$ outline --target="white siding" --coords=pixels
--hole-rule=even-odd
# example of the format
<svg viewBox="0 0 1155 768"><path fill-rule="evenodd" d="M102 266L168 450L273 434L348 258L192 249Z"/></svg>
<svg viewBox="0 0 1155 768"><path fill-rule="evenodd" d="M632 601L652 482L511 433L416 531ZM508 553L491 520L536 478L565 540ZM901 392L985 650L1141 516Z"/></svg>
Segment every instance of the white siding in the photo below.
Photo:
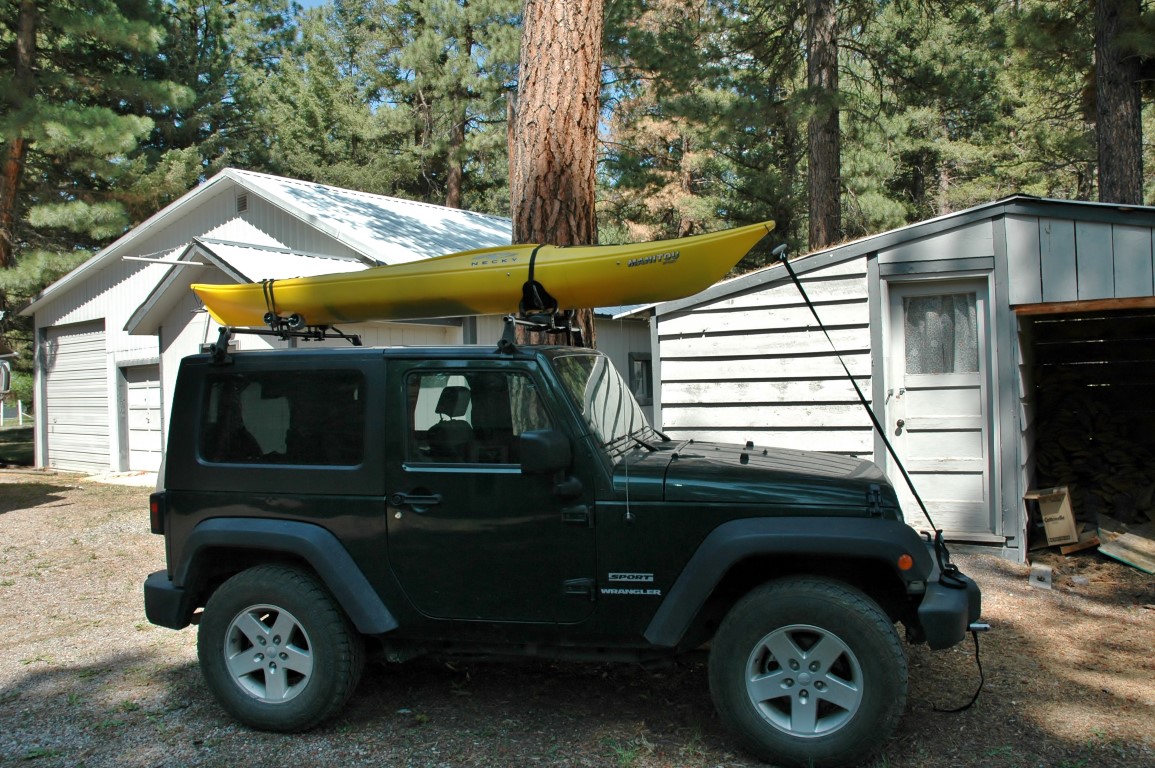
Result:
<svg viewBox="0 0 1155 768"><path fill-rule="evenodd" d="M870 391L871 362L868 293L865 256L805 273L801 279L834 343L833 349L788 277L746 293L657 317L660 346L660 396L662 429L673 436L731 442L754 440L755 444L810 449L871 457L874 444L870 422L838 360L837 350L865 393Z"/></svg>
<svg viewBox="0 0 1155 768"><path fill-rule="evenodd" d="M356 260L360 260L360 255L352 248L317 229L305 221L292 215L252 193L248 193L248 209L242 214L236 214L235 200L238 190L234 188L231 194L222 196L232 200L233 206L222 224L196 234L203 237L232 241L252 245L283 247L289 244L296 252L323 254ZM264 238L254 237L254 232L264 233Z"/></svg>

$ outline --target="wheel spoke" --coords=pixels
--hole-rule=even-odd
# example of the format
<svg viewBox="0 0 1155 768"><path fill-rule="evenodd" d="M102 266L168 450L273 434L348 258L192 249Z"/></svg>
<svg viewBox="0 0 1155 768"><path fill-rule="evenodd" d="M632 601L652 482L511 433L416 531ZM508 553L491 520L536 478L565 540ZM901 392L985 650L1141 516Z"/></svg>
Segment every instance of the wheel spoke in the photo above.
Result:
<svg viewBox="0 0 1155 768"><path fill-rule="evenodd" d="M845 645L837 638L830 635L824 635L805 655L807 662L818 661L822 670L828 670L846 650Z"/></svg>
<svg viewBox="0 0 1155 768"><path fill-rule="evenodd" d="M787 632L775 632L764 640L764 645L770 652L781 667L785 669L791 659L797 660L802 658L804 653Z"/></svg>
<svg viewBox="0 0 1155 768"><path fill-rule="evenodd" d="M784 669L780 669L765 675L759 676L748 681L747 690L752 699L756 702L762 702L784 696L787 692L784 687L784 683L791 675Z"/></svg>
<svg viewBox="0 0 1155 768"><path fill-rule="evenodd" d="M808 696L796 695L791 697L790 728L793 733L804 735L812 734L816 731L817 723L817 710L818 698L811 693Z"/></svg>
<svg viewBox="0 0 1155 768"><path fill-rule="evenodd" d="M294 617L286 611L280 611L270 631L271 638L279 638L279 648L288 644L293 632L298 626Z"/></svg>
<svg viewBox="0 0 1155 768"><path fill-rule="evenodd" d="M285 654L288 658L281 658L279 662L280 666L287 671L292 671L306 677L311 674L313 665L313 659L312 654L308 651L295 646L289 646L281 648L281 653Z"/></svg>
<svg viewBox="0 0 1155 768"><path fill-rule="evenodd" d="M249 641L252 645L256 646L261 645L261 638L267 640L269 633L269 628L259 620L253 611L248 611L234 620L233 627L242 633Z"/></svg>
<svg viewBox="0 0 1155 768"><path fill-rule="evenodd" d="M253 649L249 649L232 655L226 658L226 663L230 672L234 678L240 678L245 677L259 670L263 667L263 655L259 654Z"/></svg>
<svg viewBox="0 0 1155 768"><path fill-rule="evenodd" d="M285 698L288 688L286 674L286 670L278 664L274 667L266 668L265 675L265 698L271 701L278 701Z"/></svg>
<svg viewBox="0 0 1155 768"><path fill-rule="evenodd" d="M862 693L858 687L831 675L827 675L823 679L826 684L825 688L821 690L820 698L848 711L854 711L860 701Z"/></svg>

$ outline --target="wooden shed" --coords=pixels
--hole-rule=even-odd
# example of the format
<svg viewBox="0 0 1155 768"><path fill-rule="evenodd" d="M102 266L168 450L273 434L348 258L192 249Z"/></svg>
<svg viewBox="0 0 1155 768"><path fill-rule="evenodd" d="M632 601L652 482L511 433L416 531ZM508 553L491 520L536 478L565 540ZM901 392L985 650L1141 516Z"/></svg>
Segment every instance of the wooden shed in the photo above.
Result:
<svg viewBox="0 0 1155 768"><path fill-rule="evenodd" d="M657 306L653 328L656 423L673 436L806 448L874 458L902 489L904 483L839 363L837 350L872 406L935 520L948 539L1003 547L1010 558L1024 558L1031 526L1022 496L1035 487L1071 484L1079 516L1089 520L1102 513L1139 519L1150 515L1155 487L1155 406L1148 395L1155 370L1154 209L1016 196L796 258L792 263L834 343L820 330L782 264L720 283L698 296ZM903 490L906 519L917 527L928 527L909 493Z"/></svg>

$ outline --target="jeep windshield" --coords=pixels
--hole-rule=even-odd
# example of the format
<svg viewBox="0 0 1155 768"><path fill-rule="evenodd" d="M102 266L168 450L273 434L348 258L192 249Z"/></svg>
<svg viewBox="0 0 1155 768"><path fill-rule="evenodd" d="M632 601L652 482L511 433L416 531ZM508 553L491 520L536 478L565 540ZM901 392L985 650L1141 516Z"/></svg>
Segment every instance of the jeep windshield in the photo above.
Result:
<svg viewBox="0 0 1155 768"><path fill-rule="evenodd" d="M606 357L594 354L563 354L551 357L551 362L567 394L578 407L586 424L605 447L615 449L633 444L641 445L649 450L656 450L647 442L659 434L652 428L629 388Z"/></svg>

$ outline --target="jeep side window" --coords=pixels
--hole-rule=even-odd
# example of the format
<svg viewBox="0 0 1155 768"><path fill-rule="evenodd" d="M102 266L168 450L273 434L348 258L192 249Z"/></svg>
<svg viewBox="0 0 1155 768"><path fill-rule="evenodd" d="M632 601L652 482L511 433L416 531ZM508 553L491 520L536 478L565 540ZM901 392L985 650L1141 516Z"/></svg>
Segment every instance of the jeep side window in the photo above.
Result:
<svg viewBox="0 0 1155 768"><path fill-rule="evenodd" d="M216 374L208 377L199 444L201 458L210 463L276 464L339 466L357 465L362 461L364 445L364 383L362 375L355 371L295 371Z"/></svg>
<svg viewBox="0 0 1155 768"><path fill-rule="evenodd" d="M411 372L407 381L409 423L408 460L422 462L496 464L519 464L517 437L524 431L551 428L551 422L532 379L523 374L503 371L433 372Z"/></svg>

